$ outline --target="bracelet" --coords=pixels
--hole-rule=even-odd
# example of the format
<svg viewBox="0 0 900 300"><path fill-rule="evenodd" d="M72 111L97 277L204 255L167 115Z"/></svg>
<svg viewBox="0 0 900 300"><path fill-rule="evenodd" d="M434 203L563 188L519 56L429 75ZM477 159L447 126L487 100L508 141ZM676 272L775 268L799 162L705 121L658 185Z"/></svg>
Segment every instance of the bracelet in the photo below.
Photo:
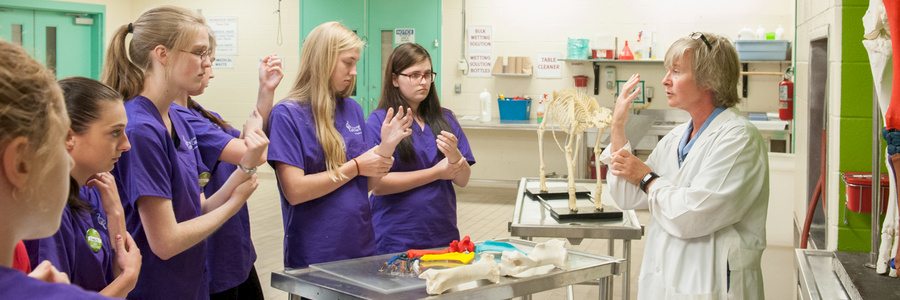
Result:
<svg viewBox="0 0 900 300"><path fill-rule="evenodd" d="M359 164L357 160L356 159L356 158L351 159L355 162L356 167L357 171L357 175L361 175L360 170Z"/></svg>
<svg viewBox="0 0 900 300"><path fill-rule="evenodd" d="M639 185L640 190L646 193L647 193L648 184L660 176L653 172L651 172L644 176Z"/></svg>
<svg viewBox="0 0 900 300"><path fill-rule="evenodd" d="M249 169L244 167L241 163L237 164L239 169L247 174L252 176L257 170L257 167L249 168Z"/></svg>

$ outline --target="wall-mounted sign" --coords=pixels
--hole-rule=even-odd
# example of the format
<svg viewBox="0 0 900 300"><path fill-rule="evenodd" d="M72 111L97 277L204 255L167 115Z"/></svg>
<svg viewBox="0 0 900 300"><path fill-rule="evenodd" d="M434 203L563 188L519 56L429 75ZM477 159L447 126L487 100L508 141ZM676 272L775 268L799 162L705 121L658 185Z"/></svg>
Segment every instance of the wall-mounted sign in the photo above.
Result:
<svg viewBox="0 0 900 300"><path fill-rule="evenodd" d="M561 78L561 72L560 63L558 59L562 57L560 52L537 52L536 55L537 60L534 67L535 71L535 78Z"/></svg>
<svg viewBox="0 0 900 300"><path fill-rule="evenodd" d="M215 49L216 55L238 55L238 18L235 16L221 16L217 17L207 17L207 23L216 39L216 45Z"/></svg>
<svg viewBox="0 0 900 300"><path fill-rule="evenodd" d="M492 63L492 30L491 26L469 26L467 34L468 61L469 65L468 77L491 77Z"/></svg>
<svg viewBox="0 0 900 300"><path fill-rule="evenodd" d="M395 28L394 31L394 45L399 45L405 43L415 43L415 28Z"/></svg>
<svg viewBox="0 0 900 300"><path fill-rule="evenodd" d="M212 62L212 67L216 69L233 69L234 67L234 61L233 57L229 56L226 57L222 56L216 56L216 60Z"/></svg>

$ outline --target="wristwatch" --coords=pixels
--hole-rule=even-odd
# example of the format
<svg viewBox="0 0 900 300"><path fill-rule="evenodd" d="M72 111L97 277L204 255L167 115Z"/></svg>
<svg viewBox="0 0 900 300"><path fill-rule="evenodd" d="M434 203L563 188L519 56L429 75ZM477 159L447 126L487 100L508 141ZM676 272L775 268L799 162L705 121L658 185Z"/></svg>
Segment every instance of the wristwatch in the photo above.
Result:
<svg viewBox="0 0 900 300"><path fill-rule="evenodd" d="M647 193L647 188L649 183L655 179L659 177L659 175L651 171L651 172L644 176L640 183L639 187L640 187L641 191Z"/></svg>
<svg viewBox="0 0 900 300"><path fill-rule="evenodd" d="M249 169L244 167L243 165L239 163L238 165L237 165L239 169L247 174L252 176L257 170L257 167L249 168Z"/></svg>

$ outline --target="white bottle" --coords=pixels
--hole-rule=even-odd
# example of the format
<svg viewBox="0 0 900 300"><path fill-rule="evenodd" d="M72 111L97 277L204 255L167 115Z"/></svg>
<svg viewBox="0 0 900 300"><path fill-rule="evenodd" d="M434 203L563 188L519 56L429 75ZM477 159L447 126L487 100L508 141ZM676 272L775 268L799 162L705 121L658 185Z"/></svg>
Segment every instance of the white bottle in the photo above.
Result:
<svg viewBox="0 0 900 300"><path fill-rule="evenodd" d="M784 29L780 23L778 27L775 31L775 39L778 40L782 40L783 38Z"/></svg>
<svg viewBox="0 0 900 300"><path fill-rule="evenodd" d="M757 39L760 40L765 40L766 38L766 33L764 28L760 25L759 26L756 31Z"/></svg>
<svg viewBox="0 0 900 300"><path fill-rule="evenodd" d="M491 95L486 89L480 94L481 108L481 122L490 122L492 114L491 111Z"/></svg>
<svg viewBox="0 0 900 300"><path fill-rule="evenodd" d="M741 40L752 40L756 39L756 33L751 29L747 26L746 26L738 32L738 39Z"/></svg>

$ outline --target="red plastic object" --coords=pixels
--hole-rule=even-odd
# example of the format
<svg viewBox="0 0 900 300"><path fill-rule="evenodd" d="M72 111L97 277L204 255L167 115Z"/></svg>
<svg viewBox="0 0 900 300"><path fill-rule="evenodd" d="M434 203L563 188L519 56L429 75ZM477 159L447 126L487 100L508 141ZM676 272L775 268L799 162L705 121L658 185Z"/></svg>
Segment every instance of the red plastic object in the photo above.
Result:
<svg viewBox="0 0 900 300"><path fill-rule="evenodd" d="M586 87L587 85L587 76L581 75L576 75L575 77L574 75L575 86L578 87Z"/></svg>
<svg viewBox="0 0 900 300"><path fill-rule="evenodd" d="M620 54L618 58L620 60L634 60L634 58L633 54L628 45L628 41L625 41L625 45Z"/></svg>
<svg viewBox="0 0 900 300"><path fill-rule="evenodd" d="M884 5L888 21L890 34L892 42L892 53L900 53L900 28L900 23L897 22L900 18L900 3L892 0L884 1ZM892 89L891 101L885 114L885 127L888 129L900 129L900 89ZM893 85L896 86L900 85L900 59L893 59Z"/></svg>
<svg viewBox="0 0 900 300"><path fill-rule="evenodd" d="M846 185L846 194L847 200L846 205L849 210L859 213L871 213L871 195L872 177L871 173L849 172L842 173L842 178ZM881 213L883 214L887 211L887 207L889 199L889 176L886 174L881 174L881 188L882 206Z"/></svg>

